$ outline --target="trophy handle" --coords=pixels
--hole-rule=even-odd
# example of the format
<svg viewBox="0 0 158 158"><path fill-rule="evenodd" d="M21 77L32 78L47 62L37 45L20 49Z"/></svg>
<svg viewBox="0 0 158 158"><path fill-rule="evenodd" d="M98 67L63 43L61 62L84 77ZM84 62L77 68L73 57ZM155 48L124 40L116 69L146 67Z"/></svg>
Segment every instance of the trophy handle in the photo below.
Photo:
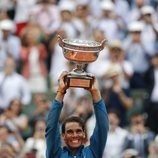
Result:
<svg viewBox="0 0 158 158"><path fill-rule="evenodd" d="M59 35L57 35L58 41L60 46L63 48L64 44L62 37Z"/></svg>
<svg viewBox="0 0 158 158"><path fill-rule="evenodd" d="M106 44L108 40L106 39L105 39L101 41L101 48L104 49L105 45Z"/></svg>

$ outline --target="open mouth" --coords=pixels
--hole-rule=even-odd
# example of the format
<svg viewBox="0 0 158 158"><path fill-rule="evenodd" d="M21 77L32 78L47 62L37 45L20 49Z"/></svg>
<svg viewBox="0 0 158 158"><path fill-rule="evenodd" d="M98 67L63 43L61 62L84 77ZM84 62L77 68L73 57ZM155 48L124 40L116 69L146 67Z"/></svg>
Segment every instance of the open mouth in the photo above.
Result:
<svg viewBox="0 0 158 158"><path fill-rule="evenodd" d="M75 143L79 143L79 140L72 140L71 142L77 144Z"/></svg>

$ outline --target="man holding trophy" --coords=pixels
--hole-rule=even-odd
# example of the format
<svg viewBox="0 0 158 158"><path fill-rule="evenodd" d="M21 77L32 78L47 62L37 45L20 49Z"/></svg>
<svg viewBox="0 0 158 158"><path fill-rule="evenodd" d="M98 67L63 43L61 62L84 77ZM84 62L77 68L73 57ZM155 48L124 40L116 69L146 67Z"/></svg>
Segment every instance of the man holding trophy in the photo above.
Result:
<svg viewBox="0 0 158 158"><path fill-rule="evenodd" d="M94 75L91 75L83 71L81 67L80 62L84 63L93 61L97 58L97 54L101 49L103 44L99 45L94 43L95 47L90 45L89 41L76 41L80 44L75 48L76 44L72 41L68 41L68 45L67 46L61 38L59 42L63 42L64 43L59 43L62 48L64 48L63 52L67 55L67 59L70 60L79 62L77 68L73 72L69 72L63 71L58 80L58 87L56 96L49 113L46 124L46 142L47 146L46 155L47 158L102 158L103 151L106 143L109 126L107 113L105 104L101 96L97 79ZM66 119L63 123L61 129L62 133L60 136L60 131L59 120L60 116L63 105L63 101L66 91L70 87L78 87L83 88L89 91L92 97L93 101L93 105L96 118L96 123L95 128L92 135L90 139L90 144L84 148L84 142L86 135L85 130L84 123L80 117L76 116L71 116ZM61 147L61 135L64 141L66 146ZM100 46L101 48L96 48ZM70 46L72 43L72 47ZM79 82L79 87L78 85Z"/></svg>

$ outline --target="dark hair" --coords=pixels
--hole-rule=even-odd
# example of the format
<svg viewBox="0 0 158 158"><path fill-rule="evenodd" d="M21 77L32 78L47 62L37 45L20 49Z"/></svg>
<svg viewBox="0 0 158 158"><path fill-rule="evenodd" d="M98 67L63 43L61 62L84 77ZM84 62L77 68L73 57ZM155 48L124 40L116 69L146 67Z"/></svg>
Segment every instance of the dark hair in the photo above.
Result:
<svg viewBox="0 0 158 158"><path fill-rule="evenodd" d="M108 110L108 114L113 113L111 114L115 114L120 120L120 113L117 109L113 108L112 108Z"/></svg>
<svg viewBox="0 0 158 158"><path fill-rule="evenodd" d="M65 127L67 123L74 122L79 123L79 124L82 128L84 132L85 130L85 124L82 118L81 118L77 116L71 116L67 118L66 118L62 124L62 128L60 129L62 129L62 133L65 133Z"/></svg>
<svg viewBox="0 0 158 158"><path fill-rule="evenodd" d="M32 134L34 134L36 130L36 127L38 122L42 122L45 123L45 120L42 118L37 118L39 119L35 119L34 122L32 122L33 129ZM38 129L41 130L43 129Z"/></svg>
<svg viewBox="0 0 158 158"><path fill-rule="evenodd" d="M136 109L131 112L131 117L136 117L141 115L141 116L145 114L143 110L144 109Z"/></svg>
<svg viewBox="0 0 158 158"><path fill-rule="evenodd" d="M9 129L7 125L5 124L0 124L0 129L5 128L9 131Z"/></svg>
<svg viewBox="0 0 158 158"><path fill-rule="evenodd" d="M18 115L22 112L22 103L20 99L16 98L12 100L11 100L8 107L8 110L11 110L12 106L14 103L14 102L18 101L20 106L17 116Z"/></svg>

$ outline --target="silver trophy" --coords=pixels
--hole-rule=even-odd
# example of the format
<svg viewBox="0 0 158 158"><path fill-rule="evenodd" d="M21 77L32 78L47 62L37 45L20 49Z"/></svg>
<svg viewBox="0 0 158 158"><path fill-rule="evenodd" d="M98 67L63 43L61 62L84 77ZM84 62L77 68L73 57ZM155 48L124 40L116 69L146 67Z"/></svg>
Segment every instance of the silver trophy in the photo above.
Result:
<svg viewBox="0 0 158 158"><path fill-rule="evenodd" d="M93 82L93 77L88 74L84 69L86 63L87 64L96 61L96 60L98 57L100 51L104 49L105 43L108 40L103 40L101 43L93 41L76 39L62 39L60 35L58 35L58 38L59 44L62 48L63 50L63 54L66 59L76 64L76 66L65 78L65 82L68 87L91 88L90 87L92 86Z"/></svg>

